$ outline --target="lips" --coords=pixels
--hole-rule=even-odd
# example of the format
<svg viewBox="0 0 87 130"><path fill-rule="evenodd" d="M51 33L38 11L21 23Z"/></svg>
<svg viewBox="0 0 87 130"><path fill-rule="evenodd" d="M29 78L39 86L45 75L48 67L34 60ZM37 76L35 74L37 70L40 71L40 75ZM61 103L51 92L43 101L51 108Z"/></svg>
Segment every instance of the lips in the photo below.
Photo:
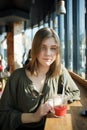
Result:
<svg viewBox="0 0 87 130"><path fill-rule="evenodd" d="M53 61L50 59L44 59L44 61L49 62Z"/></svg>
<svg viewBox="0 0 87 130"><path fill-rule="evenodd" d="M45 58L42 60L50 61L53 59L51 58Z"/></svg>

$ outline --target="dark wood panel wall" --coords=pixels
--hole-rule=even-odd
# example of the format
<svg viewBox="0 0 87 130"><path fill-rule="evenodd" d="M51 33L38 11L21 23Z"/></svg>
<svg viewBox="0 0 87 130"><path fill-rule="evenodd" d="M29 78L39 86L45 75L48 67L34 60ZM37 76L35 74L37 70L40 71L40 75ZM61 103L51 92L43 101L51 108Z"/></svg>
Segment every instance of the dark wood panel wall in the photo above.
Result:
<svg viewBox="0 0 87 130"><path fill-rule="evenodd" d="M9 29L7 33L7 56L8 60L7 58L8 64L8 65L10 68L10 70L11 74L14 70L14 25L12 23L10 26L9 24Z"/></svg>

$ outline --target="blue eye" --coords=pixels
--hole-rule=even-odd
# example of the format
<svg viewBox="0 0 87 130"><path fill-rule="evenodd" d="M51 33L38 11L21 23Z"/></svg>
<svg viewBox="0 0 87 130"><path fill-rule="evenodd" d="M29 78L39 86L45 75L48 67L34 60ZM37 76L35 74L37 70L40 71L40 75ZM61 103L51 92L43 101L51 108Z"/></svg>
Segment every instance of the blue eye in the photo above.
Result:
<svg viewBox="0 0 87 130"><path fill-rule="evenodd" d="M56 51L56 47L53 47L50 49Z"/></svg>
<svg viewBox="0 0 87 130"><path fill-rule="evenodd" d="M42 50L46 50L46 47L44 46L41 47Z"/></svg>

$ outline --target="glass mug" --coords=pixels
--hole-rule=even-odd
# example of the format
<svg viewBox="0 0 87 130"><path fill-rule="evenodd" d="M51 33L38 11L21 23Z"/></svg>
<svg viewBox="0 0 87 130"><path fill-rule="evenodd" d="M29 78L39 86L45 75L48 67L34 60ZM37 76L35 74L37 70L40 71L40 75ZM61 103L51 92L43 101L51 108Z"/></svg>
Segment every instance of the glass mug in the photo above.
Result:
<svg viewBox="0 0 87 130"><path fill-rule="evenodd" d="M53 98L53 105L55 112L55 116L58 117L65 116L67 112L67 99L68 99L66 95L58 94L59 95L55 95Z"/></svg>

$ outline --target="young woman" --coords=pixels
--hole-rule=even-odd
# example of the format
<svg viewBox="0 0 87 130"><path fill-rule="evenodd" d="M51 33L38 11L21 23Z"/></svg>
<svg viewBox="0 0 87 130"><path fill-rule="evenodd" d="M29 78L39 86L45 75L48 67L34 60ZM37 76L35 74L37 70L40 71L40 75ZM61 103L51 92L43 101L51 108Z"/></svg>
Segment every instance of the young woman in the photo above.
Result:
<svg viewBox="0 0 87 130"><path fill-rule="evenodd" d="M33 40L31 52L31 56L32 58L28 64L28 65L23 68L20 68L14 71L8 80L0 102L0 130L16 130L20 129L29 130L35 130L35 129L39 130L43 130L46 116L49 112L55 114L53 109L52 106L47 103L48 99L52 98L54 94L65 92L64 93L69 96L69 102L72 102L76 100L80 100L80 92L78 88L72 79L68 72L66 68L65 68L61 65L60 52L60 43L59 38L55 31L53 29L47 28L41 28L36 34Z"/></svg>

